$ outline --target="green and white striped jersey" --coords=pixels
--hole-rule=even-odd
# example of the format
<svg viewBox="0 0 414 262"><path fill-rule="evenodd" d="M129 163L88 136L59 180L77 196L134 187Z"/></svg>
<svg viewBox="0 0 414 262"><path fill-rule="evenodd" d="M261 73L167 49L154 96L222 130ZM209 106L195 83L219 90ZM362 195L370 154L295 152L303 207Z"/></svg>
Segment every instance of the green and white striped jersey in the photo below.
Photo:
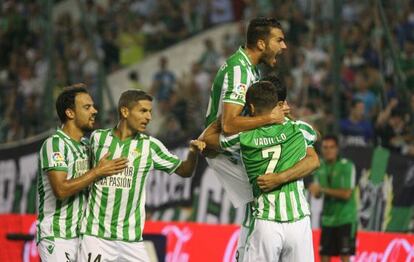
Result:
<svg viewBox="0 0 414 262"><path fill-rule="evenodd" d="M68 239L78 237L78 227L84 210L85 198L84 192L74 195L63 200L57 199L54 194L48 178L47 172L52 171L62 171L67 173L67 180L72 179L80 176L87 172L90 165L88 147L88 142L85 138L79 142L72 139L59 128L55 134L46 139L41 148L39 154L39 165L37 179L38 213L37 228L37 234L36 236L37 242L45 238L61 238Z"/></svg>
<svg viewBox="0 0 414 262"><path fill-rule="evenodd" d="M147 176L150 170L155 169L164 171L170 174L174 172L181 164L181 160L176 156L170 153L160 141L144 134L138 134L134 137L122 141L113 133L113 129L96 130L91 136L91 145L92 155L94 166L107 152L111 153L110 158L126 157L129 161L128 167L121 173L111 176L105 177L97 181L92 185L84 217L82 218L81 234L96 236L100 238L133 242L142 240L142 235L145 219L145 184Z"/></svg>
<svg viewBox="0 0 414 262"><path fill-rule="evenodd" d="M296 121L287 120L283 125L269 125L228 137L221 136L220 140L221 147L225 150L241 155L242 162L246 170L255 197L254 212L254 216L259 219L282 222L289 222L298 220L310 214L309 207L304 194L304 186L302 180L298 180L287 183L270 192L266 193L262 192L257 185L257 177L267 173L279 173L290 168L306 156L306 147L312 146L316 139L316 133L311 126L301 121Z"/></svg>
<svg viewBox="0 0 414 262"><path fill-rule="evenodd" d="M218 116L222 113L222 103L234 103L243 106L245 105L245 96L247 91L251 84L259 80L259 72L255 66L250 61L247 55L241 46L233 55L229 57L221 67L216 75L212 85L210 98L207 110L205 122L206 127L216 120Z"/></svg>

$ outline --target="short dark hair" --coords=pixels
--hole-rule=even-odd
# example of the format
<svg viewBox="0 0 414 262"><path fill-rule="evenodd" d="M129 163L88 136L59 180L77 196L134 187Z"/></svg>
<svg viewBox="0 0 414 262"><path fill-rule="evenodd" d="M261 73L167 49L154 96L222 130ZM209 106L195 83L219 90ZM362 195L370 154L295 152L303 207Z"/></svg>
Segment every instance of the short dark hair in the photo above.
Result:
<svg viewBox="0 0 414 262"><path fill-rule="evenodd" d="M56 106L56 111L61 123L64 123L68 120L65 112L68 108L74 110L75 106L75 100L76 96L80 93L84 93L89 94L89 93L86 88L86 84L78 83L80 84L75 84L64 88L57 98L55 106Z"/></svg>
<svg viewBox="0 0 414 262"><path fill-rule="evenodd" d="M268 81L272 83L275 86L278 98L278 101L285 101L287 96L287 89L286 87L278 77L274 75L271 75L267 76L260 80L264 81Z"/></svg>
<svg viewBox="0 0 414 262"><path fill-rule="evenodd" d="M272 108L276 106L278 101L278 96L277 91L275 87L271 82L267 81L258 81L250 86L246 94L246 104L248 105L252 104L258 111L260 111Z"/></svg>
<svg viewBox="0 0 414 262"><path fill-rule="evenodd" d="M247 47L251 48L255 47L258 40L261 39L268 41L267 40L271 30L271 28L277 28L281 30L282 30L282 27L280 23L277 19L273 18L258 17L250 21L247 31L246 43Z"/></svg>
<svg viewBox="0 0 414 262"><path fill-rule="evenodd" d="M122 93L118 103L118 112L120 115L120 111L121 107L125 107L129 109L130 109L138 102L142 100L146 100L151 101L153 100L152 96L141 90L128 90Z"/></svg>
<svg viewBox="0 0 414 262"><path fill-rule="evenodd" d="M339 145L339 140L337 136L333 134L327 134L329 135L325 135L322 139L322 142L327 140L331 140L334 141L337 146Z"/></svg>

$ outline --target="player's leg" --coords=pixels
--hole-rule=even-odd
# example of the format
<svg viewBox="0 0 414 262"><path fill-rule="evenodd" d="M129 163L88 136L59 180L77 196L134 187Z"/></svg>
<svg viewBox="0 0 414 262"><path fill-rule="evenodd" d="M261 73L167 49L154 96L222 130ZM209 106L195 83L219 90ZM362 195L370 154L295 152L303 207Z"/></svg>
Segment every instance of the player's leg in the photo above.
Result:
<svg viewBox="0 0 414 262"><path fill-rule="evenodd" d="M92 236L85 235L81 237L78 255L78 262L97 262L116 261L119 256L119 252L116 241L107 240Z"/></svg>
<svg viewBox="0 0 414 262"><path fill-rule="evenodd" d="M71 239L59 239L57 238L53 240L42 239L38 245L38 252L41 259L43 261L53 262L62 261L72 262L77 261L77 255L79 244L79 238Z"/></svg>
<svg viewBox="0 0 414 262"><path fill-rule="evenodd" d="M319 252L321 259L322 262L329 262L331 257L336 255L338 249L337 246L336 236L336 232L335 228L322 226L321 231L320 243Z"/></svg>
<svg viewBox="0 0 414 262"><path fill-rule="evenodd" d="M245 250L243 261L246 262L265 262L270 261L275 262L279 261L280 255L282 250L284 239L282 228L280 224L275 222L257 219L252 224L251 231L248 237Z"/></svg>
<svg viewBox="0 0 414 262"><path fill-rule="evenodd" d="M245 205L244 210L244 217L242 223L240 227L240 233L237 248L236 261L239 262L243 261L244 254L247 238L249 233L250 225L251 224L253 220L252 213L252 205L253 204L249 203Z"/></svg>
<svg viewBox="0 0 414 262"><path fill-rule="evenodd" d="M283 249L281 255L281 261L300 262L313 262L314 260L313 244L312 235L312 231L310 222L310 218L307 216L297 221L286 223L282 223L284 230L284 234L285 240Z"/></svg>
<svg viewBox="0 0 414 262"><path fill-rule="evenodd" d="M132 242L116 241L118 244L119 259L117 261L121 262L122 261L127 262L131 261L144 262L150 262L150 260L143 241L139 242Z"/></svg>
<svg viewBox="0 0 414 262"><path fill-rule="evenodd" d="M349 223L351 224L346 224L338 227L339 245L339 254L343 262L347 262L350 261L350 256L355 254L356 231L356 223Z"/></svg>

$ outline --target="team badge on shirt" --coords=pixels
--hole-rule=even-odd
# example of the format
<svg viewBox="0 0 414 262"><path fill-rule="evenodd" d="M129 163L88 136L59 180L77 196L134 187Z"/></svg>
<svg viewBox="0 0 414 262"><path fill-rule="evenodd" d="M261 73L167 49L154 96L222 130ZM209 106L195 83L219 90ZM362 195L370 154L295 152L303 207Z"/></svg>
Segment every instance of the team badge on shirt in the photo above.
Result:
<svg viewBox="0 0 414 262"><path fill-rule="evenodd" d="M131 156L135 159L135 158L139 158L141 155L141 154L140 150L136 148L137 149L135 149L131 152Z"/></svg>
<svg viewBox="0 0 414 262"><path fill-rule="evenodd" d="M63 155L59 152L54 152L52 155L53 164L57 166L59 166L64 165L65 161Z"/></svg>

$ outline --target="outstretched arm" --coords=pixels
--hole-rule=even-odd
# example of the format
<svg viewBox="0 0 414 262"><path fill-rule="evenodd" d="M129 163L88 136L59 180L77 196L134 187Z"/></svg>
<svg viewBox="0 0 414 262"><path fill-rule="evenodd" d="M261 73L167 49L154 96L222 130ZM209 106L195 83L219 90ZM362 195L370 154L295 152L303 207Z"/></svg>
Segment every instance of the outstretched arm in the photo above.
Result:
<svg viewBox="0 0 414 262"><path fill-rule="evenodd" d="M206 145L203 141L197 140L192 140L190 143L189 151L186 160L182 162L175 172L178 175L182 177L191 177L194 171L197 164L198 158L198 153L203 151Z"/></svg>

